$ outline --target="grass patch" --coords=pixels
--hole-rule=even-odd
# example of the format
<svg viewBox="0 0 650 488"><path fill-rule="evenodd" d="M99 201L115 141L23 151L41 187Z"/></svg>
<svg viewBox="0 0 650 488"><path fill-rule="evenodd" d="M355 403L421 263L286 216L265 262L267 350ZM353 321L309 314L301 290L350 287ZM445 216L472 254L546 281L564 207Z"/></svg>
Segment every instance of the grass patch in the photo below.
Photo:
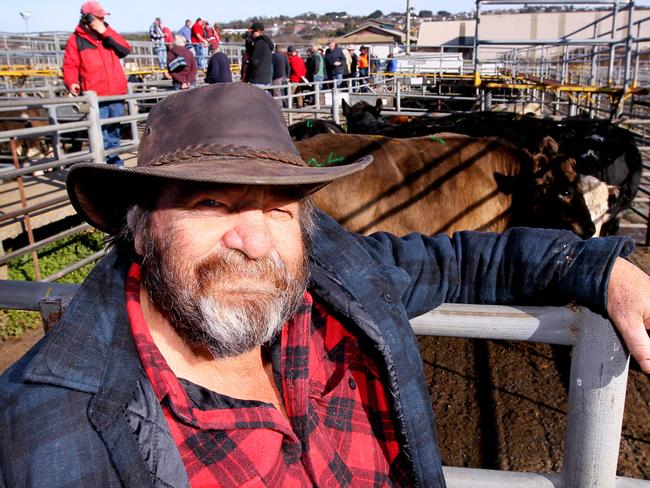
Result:
<svg viewBox="0 0 650 488"><path fill-rule="evenodd" d="M103 243L104 235L98 231L90 230L79 234L61 239L39 250L38 254L41 276L45 277L57 272L78 261L99 251L104 247ZM19 338L25 329L34 329L41 326L40 314L35 312L16 310L0 310L0 339ZM9 262L9 280L31 281L35 279L31 253ZM71 283L81 283L96 263L91 263L61 278L58 282Z"/></svg>

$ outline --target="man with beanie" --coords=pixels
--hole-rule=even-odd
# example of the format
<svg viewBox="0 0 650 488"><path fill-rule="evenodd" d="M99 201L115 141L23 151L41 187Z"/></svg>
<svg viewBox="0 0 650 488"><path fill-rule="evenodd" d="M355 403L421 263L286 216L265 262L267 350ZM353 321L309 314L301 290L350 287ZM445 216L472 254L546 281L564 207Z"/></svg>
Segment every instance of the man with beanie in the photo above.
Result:
<svg viewBox="0 0 650 488"><path fill-rule="evenodd" d="M264 34L264 25L260 22L253 22L249 29L250 35L246 45L246 49L248 56L246 72L247 81L252 84L258 86L266 86L272 84L272 54L274 45L270 38Z"/></svg>

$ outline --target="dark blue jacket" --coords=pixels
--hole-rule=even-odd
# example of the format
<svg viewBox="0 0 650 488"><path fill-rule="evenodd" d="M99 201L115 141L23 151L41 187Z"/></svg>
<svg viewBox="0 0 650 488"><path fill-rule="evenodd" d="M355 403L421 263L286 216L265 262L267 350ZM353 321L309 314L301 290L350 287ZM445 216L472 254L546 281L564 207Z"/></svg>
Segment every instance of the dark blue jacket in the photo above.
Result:
<svg viewBox="0 0 650 488"><path fill-rule="evenodd" d="M311 293L346 316L383 358L386 385L395 401L394 410L403 438L403 448L418 486L444 486L431 402L423 376L421 360L409 320L444 302L505 303L563 303L575 299L601 312L604 308L608 275L616 255L631 253L631 241L617 237L582 241L569 232L513 229L501 235L469 232L430 237L415 234L400 238L384 233L363 237L346 232L328 217L320 216L311 254ZM187 476L160 407L138 359L125 312L124 279L129 263L119 261L113 252L95 268L76 295L59 324L24 357L0 378L0 486L176 487L187 486Z"/></svg>
<svg viewBox="0 0 650 488"><path fill-rule="evenodd" d="M334 76L341 75L343 74L346 61L345 57L341 49L337 46L335 46L334 49L329 49L326 51L325 58L327 73L329 79L333 79ZM337 65L334 63L340 63Z"/></svg>
<svg viewBox="0 0 650 488"><path fill-rule="evenodd" d="M222 52L217 52L210 57L206 73L205 81L210 84L215 83L219 83L232 82L232 75L230 67L230 62L228 56Z"/></svg>
<svg viewBox="0 0 650 488"><path fill-rule="evenodd" d="M272 67L273 73L272 80L283 78L288 79L290 75L290 71L289 62L286 56L281 54L277 52L272 52Z"/></svg>

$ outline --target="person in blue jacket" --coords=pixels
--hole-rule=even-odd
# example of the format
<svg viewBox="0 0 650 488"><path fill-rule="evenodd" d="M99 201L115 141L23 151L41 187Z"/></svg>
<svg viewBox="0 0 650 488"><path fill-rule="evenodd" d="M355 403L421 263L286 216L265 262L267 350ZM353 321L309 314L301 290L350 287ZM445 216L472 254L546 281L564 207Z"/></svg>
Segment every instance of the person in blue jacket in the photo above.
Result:
<svg viewBox="0 0 650 488"><path fill-rule="evenodd" d="M52 331L0 378L0 486L295 486L377 486L444 486L433 413L410 320L444 302L562 304L573 300L611 317L643 371L650 372L650 341L645 327L650 321L650 278L622 258L633 250L630 240L622 237L581 240L570 232L515 228L499 235L460 231L451 237L413 234L402 238L382 232L367 237L350 233L311 206L308 195L332 181L372 164L368 156L341 166L308 167L292 143L280 108L266 92L246 83L222 83L174 93L153 107L140 143L137 166L121 169L91 162L72 166L66 183L73 206L85 220L112 236L112 250L91 272ZM169 114L188 113L182 124Z"/></svg>

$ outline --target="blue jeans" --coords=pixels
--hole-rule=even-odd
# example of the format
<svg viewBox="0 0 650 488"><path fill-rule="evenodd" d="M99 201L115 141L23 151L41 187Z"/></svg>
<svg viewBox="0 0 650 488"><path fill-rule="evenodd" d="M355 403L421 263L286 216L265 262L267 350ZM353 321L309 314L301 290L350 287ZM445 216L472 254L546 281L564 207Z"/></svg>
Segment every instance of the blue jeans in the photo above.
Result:
<svg viewBox="0 0 650 488"><path fill-rule="evenodd" d="M112 148L120 147L120 124L108 124L102 126L102 131L104 147L105 151ZM100 118L103 119L122 116L124 114L123 103L121 102L102 102L99 104ZM124 166L124 163L118 154L106 157L107 164L114 164L118 166Z"/></svg>
<svg viewBox="0 0 650 488"><path fill-rule="evenodd" d="M194 46L196 60L198 69L206 69L206 60L205 56L207 53L207 47L205 47L200 43L195 43Z"/></svg>
<svg viewBox="0 0 650 488"><path fill-rule="evenodd" d="M341 87L343 78L343 73L339 74L332 75L332 81L333 79L336 83L336 87L338 88Z"/></svg>
<svg viewBox="0 0 650 488"><path fill-rule="evenodd" d="M166 47L163 43L163 45L154 45L154 47L155 53L158 59L160 69L166 69L167 65L167 52Z"/></svg>

